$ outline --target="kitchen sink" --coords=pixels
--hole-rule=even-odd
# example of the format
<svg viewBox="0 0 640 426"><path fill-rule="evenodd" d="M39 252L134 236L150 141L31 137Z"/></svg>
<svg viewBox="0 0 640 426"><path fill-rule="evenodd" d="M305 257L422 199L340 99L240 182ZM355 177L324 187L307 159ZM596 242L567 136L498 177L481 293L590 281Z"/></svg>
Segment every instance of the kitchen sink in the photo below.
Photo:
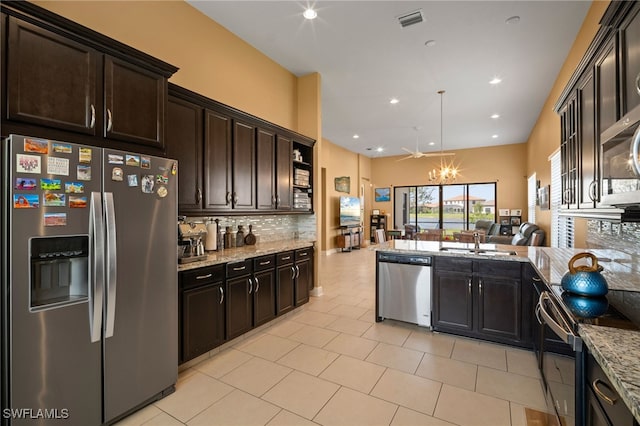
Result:
<svg viewBox="0 0 640 426"><path fill-rule="evenodd" d="M487 249L458 248L456 247L441 247L439 251L445 251L450 253L465 254L474 254L486 256L513 256L518 254L514 251L506 251Z"/></svg>

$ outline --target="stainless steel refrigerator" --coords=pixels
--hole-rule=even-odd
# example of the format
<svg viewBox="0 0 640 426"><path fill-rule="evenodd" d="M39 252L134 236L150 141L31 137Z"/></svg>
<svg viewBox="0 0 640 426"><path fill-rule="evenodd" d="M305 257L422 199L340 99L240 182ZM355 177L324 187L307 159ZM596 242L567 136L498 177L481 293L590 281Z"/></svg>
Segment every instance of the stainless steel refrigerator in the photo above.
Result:
<svg viewBox="0 0 640 426"><path fill-rule="evenodd" d="M176 233L177 213L177 164L175 160L63 142L14 135L3 141L2 166L3 203L2 292L2 421L14 424L50 424L56 419L66 424L93 425L112 422L133 410L172 392L177 378L178 332Z"/></svg>

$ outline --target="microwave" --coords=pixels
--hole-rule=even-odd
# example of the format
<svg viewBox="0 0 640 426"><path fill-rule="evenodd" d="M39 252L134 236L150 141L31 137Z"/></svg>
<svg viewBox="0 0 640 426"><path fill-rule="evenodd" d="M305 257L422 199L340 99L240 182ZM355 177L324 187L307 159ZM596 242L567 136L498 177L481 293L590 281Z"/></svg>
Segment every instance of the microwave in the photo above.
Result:
<svg viewBox="0 0 640 426"><path fill-rule="evenodd" d="M601 204L621 207L640 206L640 114L637 107L627 116L602 133L601 144Z"/></svg>

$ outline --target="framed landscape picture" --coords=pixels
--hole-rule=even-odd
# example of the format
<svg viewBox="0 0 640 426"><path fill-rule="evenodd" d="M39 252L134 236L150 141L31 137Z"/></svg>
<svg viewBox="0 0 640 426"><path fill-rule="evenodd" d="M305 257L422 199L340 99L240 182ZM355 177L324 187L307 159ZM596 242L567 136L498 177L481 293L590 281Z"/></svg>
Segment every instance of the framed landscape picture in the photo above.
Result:
<svg viewBox="0 0 640 426"><path fill-rule="evenodd" d="M384 188L376 188L375 191L375 201L378 202L389 202L390 200L390 190L389 186Z"/></svg>
<svg viewBox="0 0 640 426"><path fill-rule="evenodd" d="M550 200L549 196L550 190L550 185L546 185L538 189L538 202L541 210L549 210L550 208Z"/></svg>

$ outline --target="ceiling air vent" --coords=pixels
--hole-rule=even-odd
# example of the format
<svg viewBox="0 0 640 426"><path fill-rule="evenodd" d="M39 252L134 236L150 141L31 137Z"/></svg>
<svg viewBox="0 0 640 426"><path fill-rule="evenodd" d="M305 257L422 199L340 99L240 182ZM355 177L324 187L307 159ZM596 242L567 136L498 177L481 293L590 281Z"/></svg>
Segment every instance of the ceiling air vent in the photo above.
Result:
<svg viewBox="0 0 640 426"><path fill-rule="evenodd" d="M400 24L404 28L416 24L420 23L424 21L423 15L421 9L415 11L407 13L402 15L397 18Z"/></svg>

